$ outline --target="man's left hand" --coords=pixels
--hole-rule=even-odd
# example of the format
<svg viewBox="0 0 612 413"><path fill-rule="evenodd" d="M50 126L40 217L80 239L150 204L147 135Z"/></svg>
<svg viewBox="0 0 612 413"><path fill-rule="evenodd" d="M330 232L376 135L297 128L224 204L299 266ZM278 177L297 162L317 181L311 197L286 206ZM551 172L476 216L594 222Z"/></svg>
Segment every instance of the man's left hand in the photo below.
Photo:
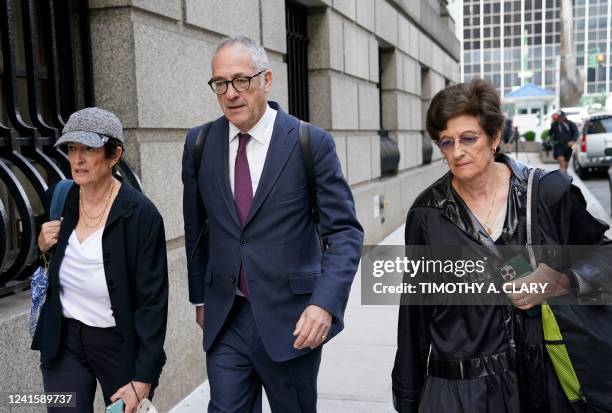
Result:
<svg viewBox="0 0 612 413"><path fill-rule="evenodd" d="M547 283L544 293L528 293L520 292L507 294L514 306L522 310L527 310L545 301L549 298L568 294L572 289L570 278L564 273L558 272L544 263L540 263L535 271L528 275L515 280L508 284L514 284L513 291L520 291L523 284L531 285L537 283L542 284Z"/></svg>
<svg viewBox="0 0 612 413"><path fill-rule="evenodd" d="M134 381L132 381L134 388L132 388L132 384L129 383L120 388L112 397L111 395L111 401L114 402L119 399L123 400L125 404L125 413L135 413L139 403L139 399L141 400L148 397L151 388L151 384ZM134 389L135 389L138 394L137 398Z"/></svg>
<svg viewBox="0 0 612 413"><path fill-rule="evenodd" d="M294 343L294 348L299 349L303 349L309 346L312 350L322 344L327 338L331 326L332 318L331 314L327 310L315 305L309 305L302 314L296 325L296 329L292 334L297 337Z"/></svg>

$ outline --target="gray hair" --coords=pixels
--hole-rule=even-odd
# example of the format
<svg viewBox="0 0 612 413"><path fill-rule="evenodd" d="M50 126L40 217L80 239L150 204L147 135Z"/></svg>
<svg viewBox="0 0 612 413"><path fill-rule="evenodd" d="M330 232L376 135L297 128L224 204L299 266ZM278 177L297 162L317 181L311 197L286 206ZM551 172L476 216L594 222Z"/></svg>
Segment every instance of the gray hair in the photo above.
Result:
<svg viewBox="0 0 612 413"><path fill-rule="evenodd" d="M238 45L242 46L250 53L253 67L254 70L258 71L270 69L270 65L267 54L263 46L254 40L246 36L238 35L240 36L231 36L224 39L217 47L213 55L213 60L221 49L229 46Z"/></svg>

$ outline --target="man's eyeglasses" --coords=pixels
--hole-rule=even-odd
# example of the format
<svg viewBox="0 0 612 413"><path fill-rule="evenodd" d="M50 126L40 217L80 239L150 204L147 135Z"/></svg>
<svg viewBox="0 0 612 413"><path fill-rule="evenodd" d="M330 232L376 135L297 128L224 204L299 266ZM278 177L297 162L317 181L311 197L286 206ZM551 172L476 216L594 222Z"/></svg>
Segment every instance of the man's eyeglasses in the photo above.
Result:
<svg viewBox="0 0 612 413"><path fill-rule="evenodd" d="M437 143L438 148L439 147L441 151L445 153L453 151L455 147L456 141L455 139L448 137L440 139ZM480 136L476 134L467 134L460 136L457 140L459 144L465 147L471 147L479 140Z"/></svg>
<svg viewBox="0 0 612 413"><path fill-rule="evenodd" d="M237 77L231 80L217 80L211 79L208 84L216 95L221 95L226 93L228 88L228 84L231 83L234 88L237 92L243 92L249 89L251 81L254 78L265 72L268 69L265 69L251 76L245 76Z"/></svg>

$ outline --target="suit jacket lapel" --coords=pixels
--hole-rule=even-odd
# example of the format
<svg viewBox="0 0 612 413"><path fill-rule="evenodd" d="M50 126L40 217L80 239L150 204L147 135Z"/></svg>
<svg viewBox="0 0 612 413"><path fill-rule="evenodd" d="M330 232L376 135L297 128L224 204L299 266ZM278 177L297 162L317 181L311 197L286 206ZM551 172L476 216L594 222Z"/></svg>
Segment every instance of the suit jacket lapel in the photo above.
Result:
<svg viewBox="0 0 612 413"><path fill-rule="evenodd" d="M277 114L270 143L261 176L245 225L245 228L263 203L283 169L297 142L297 138L289 133L294 130L293 126L289 124L289 116L279 108Z"/></svg>
<svg viewBox="0 0 612 413"><path fill-rule="evenodd" d="M238 226L241 227L241 223L237 214L234 199L231 190L229 179L229 124L227 119L223 118L221 122L213 125L213 130L211 130L209 142L207 142L213 150L209 159L216 164L212 169L215 176L214 178L217 184L228 211ZM200 168L200 183L205 182L205 168Z"/></svg>

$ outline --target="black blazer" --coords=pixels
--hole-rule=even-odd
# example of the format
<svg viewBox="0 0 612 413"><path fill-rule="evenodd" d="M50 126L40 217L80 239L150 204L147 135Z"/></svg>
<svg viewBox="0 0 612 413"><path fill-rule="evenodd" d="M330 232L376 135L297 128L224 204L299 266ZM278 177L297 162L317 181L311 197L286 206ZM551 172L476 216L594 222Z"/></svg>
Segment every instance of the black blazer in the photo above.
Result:
<svg viewBox="0 0 612 413"><path fill-rule="evenodd" d="M102 242L105 275L110 297L111 307L121 342L120 359L125 369L120 373L124 382L132 380L148 383L157 383L165 358L163 347L166 331L168 295L168 275L164 227L162 218L154 205L141 193L124 183L112 205L103 233ZM57 355L61 336L62 311L59 293L59 271L70 236L78 221L79 201L79 187L74 185L67 198L58 242L53 251L48 270L49 282L46 301L42 309L31 348L41 352L41 359L47 360ZM50 200L51 188L46 195Z"/></svg>

